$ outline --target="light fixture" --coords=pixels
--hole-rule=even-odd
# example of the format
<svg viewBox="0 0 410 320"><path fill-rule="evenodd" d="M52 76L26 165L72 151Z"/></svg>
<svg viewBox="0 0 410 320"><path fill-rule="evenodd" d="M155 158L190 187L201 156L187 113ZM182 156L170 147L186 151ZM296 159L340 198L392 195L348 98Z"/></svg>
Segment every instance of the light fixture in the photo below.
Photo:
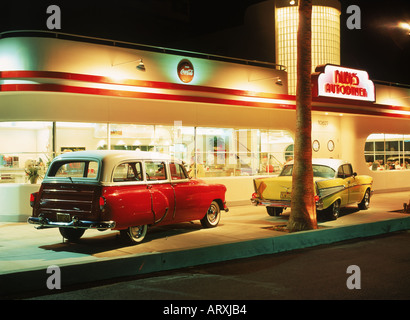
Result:
<svg viewBox="0 0 410 320"><path fill-rule="evenodd" d="M296 1L294 0L290 0L289 4L291 5L295 5Z"/></svg>
<svg viewBox="0 0 410 320"><path fill-rule="evenodd" d="M139 70L142 71L146 71L145 65L144 64L141 58L139 61L139 64L135 67Z"/></svg>
<svg viewBox="0 0 410 320"><path fill-rule="evenodd" d="M113 67L116 67L122 65L134 62L138 62L138 66L137 64L136 69L141 70L139 71L144 71L146 70L145 65L142 58L138 59L136 59L129 61L119 63L110 65Z"/></svg>
<svg viewBox="0 0 410 320"><path fill-rule="evenodd" d="M401 22L400 24L399 22L399 27L407 31L409 36L410 34L410 24L406 22Z"/></svg>
<svg viewBox="0 0 410 320"><path fill-rule="evenodd" d="M249 78L248 82L252 82L266 80L274 80L275 82L275 84L282 86L283 84L282 79L280 77L276 76L277 77L271 77L255 79L250 80Z"/></svg>

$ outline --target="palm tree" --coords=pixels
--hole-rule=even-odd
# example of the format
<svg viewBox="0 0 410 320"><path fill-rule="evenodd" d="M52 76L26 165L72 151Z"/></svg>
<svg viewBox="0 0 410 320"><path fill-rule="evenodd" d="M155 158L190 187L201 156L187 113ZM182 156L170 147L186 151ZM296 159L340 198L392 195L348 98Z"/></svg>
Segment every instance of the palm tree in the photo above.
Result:
<svg viewBox="0 0 410 320"><path fill-rule="evenodd" d="M311 28L312 0L299 0L299 23L297 41L297 77L296 100L296 129L294 155L294 162L292 182L292 195L291 212L287 228L291 232L314 229L317 229L316 208L314 198L314 189L312 163L311 130L311 102L312 98L311 89Z"/></svg>

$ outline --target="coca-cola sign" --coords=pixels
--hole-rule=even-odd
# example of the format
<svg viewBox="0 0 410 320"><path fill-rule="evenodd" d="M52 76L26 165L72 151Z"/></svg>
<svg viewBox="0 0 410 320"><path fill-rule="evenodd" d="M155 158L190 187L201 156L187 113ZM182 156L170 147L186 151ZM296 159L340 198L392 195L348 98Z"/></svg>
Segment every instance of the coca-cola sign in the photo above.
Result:
<svg viewBox="0 0 410 320"><path fill-rule="evenodd" d="M178 76L180 80L184 83L188 83L192 81L194 76L194 68L192 64L189 60L185 59L179 62L177 69Z"/></svg>

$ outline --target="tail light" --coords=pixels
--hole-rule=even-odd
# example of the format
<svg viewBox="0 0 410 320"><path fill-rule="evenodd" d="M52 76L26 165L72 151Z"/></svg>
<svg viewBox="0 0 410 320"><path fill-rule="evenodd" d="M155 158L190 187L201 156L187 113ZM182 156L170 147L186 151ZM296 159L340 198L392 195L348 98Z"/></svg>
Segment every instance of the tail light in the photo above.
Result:
<svg viewBox="0 0 410 320"><path fill-rule="evenodd" d="M34 193L31 193L30 196L30 205L33 209L34 207L38 193L38 192Z"/></svg>
<svg viewBox="0 0 410 320"><path fill-rule="evenodd" d="M101 211L104 211L106 205L106 201L105 197L101 196L100 195L99 202L99 206Z"/></svg>
<svg viewBox="0 0 410 320"><path fill-rule="evenodd" d="M252 199L258 198L259 197L257 193L255 192L253 193L252 194Z"/></svg>
<svg viewBox="0 0 410 320"><path fill-rule="evenodd" d="M321 198L317 195L315 195L314 198L315 202L318 202L320 199Z"/></svg>

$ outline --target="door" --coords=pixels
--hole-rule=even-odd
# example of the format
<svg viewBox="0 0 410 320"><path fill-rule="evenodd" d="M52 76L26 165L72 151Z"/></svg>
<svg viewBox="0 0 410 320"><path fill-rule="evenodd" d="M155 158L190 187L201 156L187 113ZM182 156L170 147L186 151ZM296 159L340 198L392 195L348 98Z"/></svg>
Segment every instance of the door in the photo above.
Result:
<svg viewBox="0 0 410 320"><path fill-rule="evenodd" d="M199 198L197 198L201 196L200 187L196 181L197 180L190 180L186 171L184 167L180 164L176 162L170 162L169 166L172 185L175 193L176 203L175 221L187 221L196 220L201 218L205 215L206 211L201 210Z"/></svg>
<svg viewBox="0 0 410 320"><path fill-rule="evenodd" d="M118 165L113 172L113 185L103 188L103 192L102 195L106 198L107 205L110 209L108 212L112 215L111 219L116 221L116 229L123 229L132 226L144 225L153 223L153 216L151 206L151 195L147 188L146 184L143 180L142 169L142 162L126 162Z"/></svg>
<svg viewBox="0 0 410 320"><path fill-rule="evenodd" d="M166 167L166 163L162 161L144 161L145 172L145 176L147 183L146 189L150 191L152 202L152 210L154 217L154 224L164 224L173 222L175 211L175 196L173 187L172 187L168 177L169 175Z"/></svg>
<svg viewBox="0 0 410 320"><path fill-rule="evenodd" d="M359 202L360 194L360 187L357 182L356 178L353 172L351 164L344 164L343 166L344 178L347 184L348 190L348 203L352 203Z"/></svg>

